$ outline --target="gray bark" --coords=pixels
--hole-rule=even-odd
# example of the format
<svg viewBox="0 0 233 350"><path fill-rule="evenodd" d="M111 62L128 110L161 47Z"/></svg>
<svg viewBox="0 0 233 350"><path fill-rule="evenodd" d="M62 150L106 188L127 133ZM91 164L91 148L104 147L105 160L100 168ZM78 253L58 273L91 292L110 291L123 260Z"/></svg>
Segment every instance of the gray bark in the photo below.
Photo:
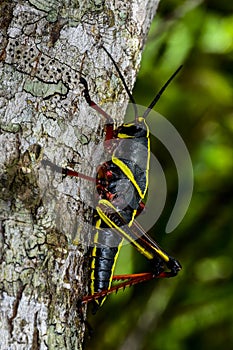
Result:
<svg viewBox="0 0 233 350"><path fill-rule="evenodd" d="M112 64L99 44L104 45L116 60L126 79L128 85L132 88L139 66L142 48L158 2L153 0L113 1L59 1L31 0L30 1L2 1L0 5L1 13L0 23L1 47L0 55L1 75L0 107L1 111L0 160L1 194L0 231L1 291L0 350L19 349L82 349L84 326L80 321L76 301L87 292L87 265L83 263L91 225L92 185L83 179L65 178L49 166L44 166L42 160L46 159L59 166L73 165L75 169L91 176L95 176L96 159L100 151L97 146L102 139L103 118L89 108L82 94L82 87L79 83L80 71L89 83L91 97L118 122L122 122L127 104L127 96Z"/></svg>

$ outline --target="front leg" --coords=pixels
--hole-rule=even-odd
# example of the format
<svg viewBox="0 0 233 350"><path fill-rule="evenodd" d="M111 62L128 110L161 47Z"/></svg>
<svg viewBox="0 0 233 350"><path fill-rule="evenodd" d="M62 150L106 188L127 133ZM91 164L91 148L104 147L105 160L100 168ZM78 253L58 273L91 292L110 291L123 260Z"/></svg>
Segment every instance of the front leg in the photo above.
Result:
<svg viewBox="0 0 233 350"><path fill-rule="evenodd" d="M112 139L115 137L114 134L114 123L112 117L108 114L93 101L90 97L88 85L87 80L82 77L80 78L80 82L84 87L83 94L89 106L95 110L99 113L105 118L107 122L104 128L105 134L106 132L105 141L107 141Z"/></svg>
<svg viewBox="0 0 233 350"><path fill-rule="evenodd" d="M91 100L89 92L88 84L86 80L82 77L80 78L80 82L84 87L83 94L86 100L86 101L90 107L94 109L98 112L107 119L107 124L113 124L113 120L109 114L108 114L103 110L92 100Z"/></svg>
<svg viewBox="0 0 233 350"><path fill-rule="evenodd" d="M96 179L87 175L83 174L72 169L64 168L57 165L53 163L49 160L47 159L43 159L41 163L42 163L43 166L48 166L55 172L62 174L63 177L69 176L73 177L77 177L82 178L89 181L96 183Z"/></svg>

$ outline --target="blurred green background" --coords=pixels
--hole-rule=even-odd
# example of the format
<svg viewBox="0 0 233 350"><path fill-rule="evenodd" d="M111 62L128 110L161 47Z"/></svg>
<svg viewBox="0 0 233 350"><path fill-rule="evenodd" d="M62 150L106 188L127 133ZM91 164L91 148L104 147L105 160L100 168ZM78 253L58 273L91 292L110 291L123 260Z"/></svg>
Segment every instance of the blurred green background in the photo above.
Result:
<svg viewBox="0 0 233 350"><path fill-rule="evenodd" d="M193 197L188 212L179 227L172 234L165 234L165 228L176 198L177 190L177 173L171 158L164 147L155 140L154 152L159 160L166 174L168 189L166 206L159 220L149 233L159 242L162 247L182 263L183 269L176 278L167 280L154 280L131 288L110 297L96 315L88 318L95 332L86 343L86 349L140 350L144 349L161 350L216 350L233 347L233 229L232 221L233 213L233 93L232 86L233 74L233 2L228 0L190 1L169 0L161 2L150 32L134 92L135 100L142 105L148 105L160 87L181 63L185 66L166 91L156 107L157 111L167 118L176 128L186 144L192 158L195 180ZM121 250L117 273L124 273L150 271L150 266L146 259L128 245Z"/></svg>

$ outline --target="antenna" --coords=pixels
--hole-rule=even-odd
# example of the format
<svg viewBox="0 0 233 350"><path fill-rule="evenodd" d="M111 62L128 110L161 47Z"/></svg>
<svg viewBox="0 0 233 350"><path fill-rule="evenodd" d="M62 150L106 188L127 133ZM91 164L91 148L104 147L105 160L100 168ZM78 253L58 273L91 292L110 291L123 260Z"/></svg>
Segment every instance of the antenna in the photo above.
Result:
<svg viewBox="0 0 233 350"><path fill-rule="evenodd" d="M183 66L181 65L172 75L162 87L157 94L150 104L145 112L144 111L143 118L146 118L150 112L151 110L156 104L160 98L162 94L170 83L178 73L181 69Z"/></svg>
<svg viewBox="0 0 233 350"><path fill-rule="evenodd" d="M138 113L136 103L134 98L129 90L129 89L121 72L115 61L111 55L104 46L101 46L107 54L113 63L117 71L122 82L129 97L131 102L132 102L134 108L135 118L135 120L138 115Z"/></svg>

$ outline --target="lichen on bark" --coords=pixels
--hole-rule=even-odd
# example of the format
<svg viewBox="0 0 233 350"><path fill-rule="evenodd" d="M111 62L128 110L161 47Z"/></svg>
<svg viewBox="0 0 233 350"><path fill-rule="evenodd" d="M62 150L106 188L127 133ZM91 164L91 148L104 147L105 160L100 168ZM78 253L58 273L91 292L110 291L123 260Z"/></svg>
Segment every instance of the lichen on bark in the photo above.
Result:
<svg viewBox="0 0 233 350"><path fill-rule="evenodd" d="M67 178L43 165L43 158L59 166L70 166L94 177L96 169L89 166L94 159L96 146L102 139L102 127L104 123L99 116L88 107L82 95L82 88L79 83L80 73L88 80L91 96L112 115L116 123L122 122L127 104L127 97L118 76L99 44L104 44L112 54L120 67L130 88L132 88L140 62L141 52L149 26L157 5L153 0L128 2L122 1L57 1L31 0L26 1L2 1L0 5L0 52L1 82L0 103L1 123L0 146L0 176L1 180L0 195L1 206L0 219L0 251L1 273L0 285L1 299L1 349L81 349L84 335L84 324L80 321L77 302L86 291L87 266L83 266L86 245L80 245L81 239L86 243L90 227L91 213L89 209L93 189L82 180Z"/></svg>

